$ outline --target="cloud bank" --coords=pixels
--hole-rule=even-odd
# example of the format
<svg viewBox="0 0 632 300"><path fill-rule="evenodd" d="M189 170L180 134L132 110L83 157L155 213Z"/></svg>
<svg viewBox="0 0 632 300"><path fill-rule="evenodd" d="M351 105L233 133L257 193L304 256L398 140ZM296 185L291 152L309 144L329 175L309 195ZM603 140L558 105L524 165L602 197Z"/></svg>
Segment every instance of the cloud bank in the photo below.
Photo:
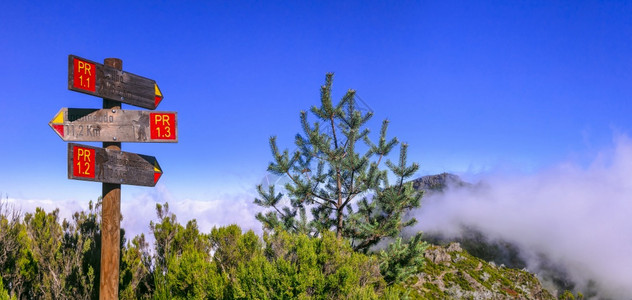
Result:
<svg viewBox="0 0 632 300"><path fill-rule="evenodd" d="M632 140L626 136L620 136L615 139L613 148L601 151L587 167L574 163L563 163L551 168L529 175L491 173L480 176L480 185L472 189L449 189L445 194L435 194L423 200L421 208L414 213L419 221L416 229L451 236L460 236L463 225L478 229L490 238L508 241L518 246L531 271L538 272L542 253L552 262L564 268L568 276L576 283L578 288L585 288L590 280L596 283L599 290L616 299L630 298L632 294Z"/></svg>
<svg viewBox="0 0 632 300"><path fill-rule="evenodd" d="M169 202L169 210L176 215L178 222L184 226L189 220L196 219L200 232L209 233L213 227L234 224L239 225L244 231L251 230L258 234L263 233L260 223L255 218L255 214L261 209L252 203L255 194L245 193L219 196L206 200L198 200L188 199L180 200L172 196L168 189L163 186L158 186L145 193L136 196L131 199L122 199L121 204L121 211L123 218L120 225L125 231L125 237L129 240L142 233L146 236L148 242L153 243L153 237L150 233L150 221L157 222L156 209L156 204ZM48 213L59 207L60 220L72 220L72 214L78 211L87 210L89 206L89 201L64 201L42 200L30 200L10 198L1 200L5 203L23 213L34 212L37 207L43 208Z"/></svg>
<svg viewBox="0 0 632 300"><path fill-rule="evenodd" d="M221 195L210 197L212 199L197 200L191 199L177 200L163 185L136 197L131 201L122 202L121 207L123 218L121 225L126 231L126 236L131 237L143 233L148 236L149 228L149 221L157 221L156 204L169 202L169 210L176 215L178 222L184 226L189 220L195 219L201 232L209 233L213 227L234 224L239 225L244 231L251 230L258 234L262 233L261 225L254 216L261 209L253 203L255 194L246 193ZM147 240L154 241L152 236Z"/></svg>

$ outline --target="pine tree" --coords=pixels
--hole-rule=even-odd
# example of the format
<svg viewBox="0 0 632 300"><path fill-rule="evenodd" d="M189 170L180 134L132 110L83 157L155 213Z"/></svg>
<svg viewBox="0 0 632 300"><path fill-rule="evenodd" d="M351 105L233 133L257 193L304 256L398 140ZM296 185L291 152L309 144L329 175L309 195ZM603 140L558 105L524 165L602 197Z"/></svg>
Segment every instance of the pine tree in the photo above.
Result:
<svg viewBox="0 0 632 300"><path fill-rule="evenodd" d="M429 245L422 240L422 234L419 233L413 237L408 243L402 243L401 237L398 237L393 243L389 244L386 250L380 251L380 264L381 272L388 283L397 283L402 282L409 277L418 272L418 269L422 267L424 262L423 253Z"/></svg>
<svg viewBox="0 0 632 300"><path fill-rule="evenodd" d="M397 180L393 185L389 183L387 170L381 164L383 160L398 143L396 138L387 140L388 119L383 121L377 145L371 142L366 124L373 116L372 112L363 113L356 108L355 91L350 89L339 103L334 105L331 94L333 74L328 73L321 91L320 107L313 106L310 111L318 120L311 125L308 121L308 112L302 111L299 116L304 134L296 134L295 143L298 149L291 154L286 149L282 152L278 149L275 135L269 139L273 160L268 167L268 171L276 175L289 177L289 182L284 186L286 193L277 192L273 184L265 190L261 184L257 188L260 196L253 202L269 210L265 213L260 213L255 217L263 223L265 230L280 229L317 236L327 231L335 231L337 238L347 238L355 250L365 252L385 237L396 237L404 227L411 226L417 221L413 218L405 220L405 213L419 205L422 194L414 189L411 182L404 182L418 170L418 163L407 164L407 144L401 143L399 160L396 164L387 159L385 164ZM357 152L363 147L367 150L362 154ZM308 209L312 218L307 216Z"/></svg>

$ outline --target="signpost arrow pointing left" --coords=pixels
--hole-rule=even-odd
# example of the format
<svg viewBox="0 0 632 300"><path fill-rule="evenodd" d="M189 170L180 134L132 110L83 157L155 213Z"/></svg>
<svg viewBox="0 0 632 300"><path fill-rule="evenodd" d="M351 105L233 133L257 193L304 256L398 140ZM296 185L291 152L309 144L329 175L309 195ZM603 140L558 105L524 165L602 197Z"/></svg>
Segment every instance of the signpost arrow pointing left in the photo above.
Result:
<svg viewBox="0 0 632 300"><path fill-rule="evenodd" d="M178 143L177 112L168 112L136 110L104 109L92 109L62 108L49 123L52 129L65 141L120 142L153 142Z"/></svg>

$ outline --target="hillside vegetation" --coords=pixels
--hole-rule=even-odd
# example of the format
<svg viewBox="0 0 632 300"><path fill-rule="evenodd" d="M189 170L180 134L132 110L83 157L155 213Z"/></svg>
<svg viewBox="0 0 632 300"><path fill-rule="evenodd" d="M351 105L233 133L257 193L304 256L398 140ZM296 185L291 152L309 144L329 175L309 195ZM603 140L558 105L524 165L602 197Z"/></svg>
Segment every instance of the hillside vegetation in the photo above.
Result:
<svg viewBox="0 0 632 300"><path fill-rule="evenodd" d="M142 235L127 240L122 233L120 276L120 299L413 299L553 299L534 276L524 271L495 266L470 255L455 243L443 247L432 245L425 250L423 260L404 281L398 283L389 275L382 256L393 257L389 252L363 254L353 250L349 243L329 232L317 237L279 231L259 237L251 231L244 232L236 225L217 228L208 233L200 232L195 219L181 225L166 205L157 205L157 221L149 224L156 243L150 246ZM20 215L5 206L0 215L0 299L98 299L100 236L100 218L97 204L86 211L76 212L71 220L59 220L58 211L48 212L38 208L36 212Z"/></svg>
<svg viewBox="0 0 632 300"><path fill-rule="evenodd" d="M443 247L435 245L428 248L425 253L425 267L404 285L411 290L411 294L420 299L555 299L548 291L544 289L538 280L534 275L523 270L512 269L490 263L472 256L462 249L458 243L453 243Z"/></svg>

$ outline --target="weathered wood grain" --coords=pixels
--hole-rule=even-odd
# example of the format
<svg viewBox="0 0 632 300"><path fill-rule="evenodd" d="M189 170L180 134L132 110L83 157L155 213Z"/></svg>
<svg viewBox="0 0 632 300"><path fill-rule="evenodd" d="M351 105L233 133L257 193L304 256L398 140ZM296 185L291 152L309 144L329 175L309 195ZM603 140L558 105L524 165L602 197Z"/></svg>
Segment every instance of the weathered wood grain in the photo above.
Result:
<svg viewBox="0 0 632 300"><path fill-rule="evenodd" d="M77 142L81 141L98 142L135 142L178 143L177 112L130 110L112 109L94 109L62 108L48 124L64 141Z"/></svg>
<svg viewBox="0 0 632 300"><path fill-rule="evenodd" d="M102 200L101 239L100 284L99 296L100 300L114 300L119 298L118 284L119 280L120 244L120 225L121 215L120 211L121 193L121 183L102 183ZM117 70L122 70L122 60L117 58L108 58L104 60L104 64ZM103 109L121 110L120 102L112 101L103 97ZM108 151L121 152L121 142L104 142L102 147ZM104 164L103 155L99 159L99 164Z"/></svg>
<svg viewBox="0 0 632 300"><path fill-rule="evenodd" d="M73 55L69 55L68 72L68 89L79 92L120 102L149 109L155 109L162 99L162 94L156 92L158 89L155 81L144 77L127 72L121 70ZM88 69L80 69L86 73L77 74L77 62L88 64ZM80 80L79 75L84 75Z"/></svg>
<svg viewBox="0 0 632 300"><path fill-rule="evenodd" d="M102 214L101 223L101 247L100 288L99 299L104 300L114 300L119 298L118 284L119 280L120 242L120 226L121 214L120 212L121 184L102 183L102 203L101 210Z"/></svg>
<svg viewBox="0 0 632 300"><path fill-rule="evenodd" d="M155 157L132 153L72 143L68 143L68 178L71 179L100 182L144 186L154 186L162 174L162 171ZM81 152L84 152L83 157L79 156ZM86 156L86 152L93 151Z"/></svg>

